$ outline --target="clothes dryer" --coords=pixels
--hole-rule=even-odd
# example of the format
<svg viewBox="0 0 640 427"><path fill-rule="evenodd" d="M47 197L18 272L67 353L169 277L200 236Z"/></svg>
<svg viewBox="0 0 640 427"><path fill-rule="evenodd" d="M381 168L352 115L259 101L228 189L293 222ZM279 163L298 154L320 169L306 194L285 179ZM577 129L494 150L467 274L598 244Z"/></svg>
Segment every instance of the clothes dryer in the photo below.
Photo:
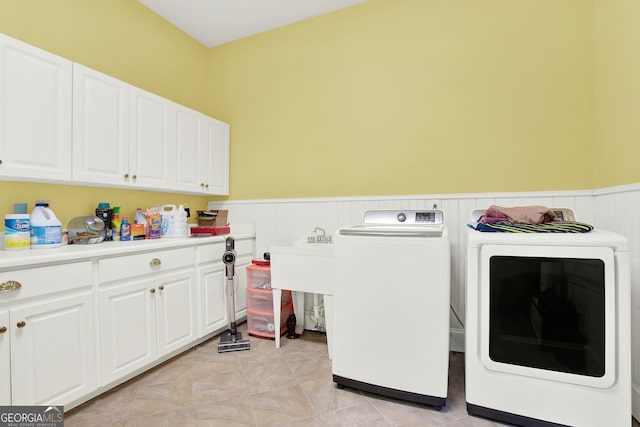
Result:
<svg viewBox="0 0 640 427"><path fill-rule="evenodd" d="M468 228L465 341L465 390L468 413L522 426L565 425L586 427L627 426L631 423L630 272L626 237L598 229L583 233L537 233L481 232ZM480 211L472 213L472 221L478 218Z"/></svg>

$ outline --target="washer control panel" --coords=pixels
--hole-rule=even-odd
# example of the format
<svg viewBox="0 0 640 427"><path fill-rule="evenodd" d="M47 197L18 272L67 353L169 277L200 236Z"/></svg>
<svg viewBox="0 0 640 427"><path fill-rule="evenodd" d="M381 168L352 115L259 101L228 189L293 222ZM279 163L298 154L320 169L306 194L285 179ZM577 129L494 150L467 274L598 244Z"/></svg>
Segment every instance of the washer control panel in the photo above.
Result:
<svg viewBox="0 0 640 427"><path fill-rule="evenodd" d="M440 210L434 209L432 210L369 210L364 212L363 224L398 225L440 225L444 224L444 213Z"/></svg>

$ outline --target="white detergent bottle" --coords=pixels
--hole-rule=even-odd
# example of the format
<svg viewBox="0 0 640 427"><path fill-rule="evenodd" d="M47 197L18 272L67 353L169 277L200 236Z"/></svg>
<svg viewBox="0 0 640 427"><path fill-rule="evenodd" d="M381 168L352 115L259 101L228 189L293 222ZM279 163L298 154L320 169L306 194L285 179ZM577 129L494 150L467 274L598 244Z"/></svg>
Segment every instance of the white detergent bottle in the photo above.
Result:
<svg viewBox="0 0 640 427"><path fill-rule="evenodd" d="M37 203L31 214L31 249L60 247L62 242L62 230L61 223L57 218L53 211L49 208L47 203Z"/></svg>
<svg viewBox="0 0 640 427"><path fill-rule="evenodd" d="M181 237L188 237L190 233L189 231L188 222L187 212L182 204L180 204L178 208L179 224L179 228Z"/></svg>

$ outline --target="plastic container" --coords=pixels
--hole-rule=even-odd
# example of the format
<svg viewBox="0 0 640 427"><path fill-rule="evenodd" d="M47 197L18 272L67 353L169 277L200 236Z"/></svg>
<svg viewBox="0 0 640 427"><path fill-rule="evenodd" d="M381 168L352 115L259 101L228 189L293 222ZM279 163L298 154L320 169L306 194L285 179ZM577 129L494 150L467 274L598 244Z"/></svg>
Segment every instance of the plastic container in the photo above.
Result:
<svg viewBox="0 0 640 427"><path fill-rule="evenodd" d="M248 309L259 312L273 313L273 294L271 290L267 290L251 288L247 288L247 293ZM283 290L281 294L281 308L282 308L289 304L291 300L291 291L287 290Z"/></svg>
<svg viewBox="0 0 640 427"><path fill-rule="evenodd" d="M187 214L182 205L178 208L174 205L164 205L161 207L162 225L162 237L188 237L189 231L187 221Z"/></svg>
<svg viewBox="0 0 640 427"><path fill-rule="evenodd" d="M5 217L5 229L4 244L5 250L25 250L30 248L31 240L31 235L30 214L7 214Z"/></svg>
<svg viewBox="0 0 640 427"><path fill-rule="evenodd" d="M62 243L62 228L61 223L57 218L53 211L49 208L47 204L41 203L37 203L31 214L31 248L35 249L60 247Z"/></svg>
<svg viewBox="0 0 640 427"><path fill-rule="evenodd" d="M261 266L253 264L246 267L247 277L247 287L257 289L271 289L271 277L270 266Z"/></svg>
<svg viewBox="0 0 640 427"><path fill-rule="evenodd" d="M276 328L274 321L274 316L272 310L271 313L247 310L247 332L251 335L267 338L275 338L276 329L278 329L281 337L286 331L286 321L290 314L294 312L292 303L291 302L281 309L280 323L279 328Z"/></svg>
<svg viewBox="0 0 640 427"><path fill-rule="evenodd" d="M123 241L127 241L131 240L131 228L127 216L123 216L120 228L120 240Z"/></svg>

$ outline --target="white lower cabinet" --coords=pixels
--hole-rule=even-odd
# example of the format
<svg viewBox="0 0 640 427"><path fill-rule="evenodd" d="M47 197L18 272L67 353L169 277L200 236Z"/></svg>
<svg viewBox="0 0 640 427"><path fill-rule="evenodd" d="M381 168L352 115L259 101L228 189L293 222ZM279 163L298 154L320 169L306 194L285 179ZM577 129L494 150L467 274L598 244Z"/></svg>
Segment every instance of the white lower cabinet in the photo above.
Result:
<svg viewBox="0 0 640 427"><path fill-rule="evenodd" d="M235 299L236 319L246 318L247 314L247 275L246 270L247 266L251 265L252 256L246 254L242 255L238 254L235 267L236 276L235 281Z"/></svg>
<svg viewBox="0 0 640 427"><path fill-rule="evenodd" d="M156 365L167 358L191 347L204 338L223 331L227 326L228 318L225 294L226 278L222 255L225 249L224 240L211 243L196 244L120 254L116 252L83 260L68 260L59 264L33 264L14 269L10 267L0 268L0 406L17 405L61 405L72 407L130 376ZM246 315L246 266L250 264L255 239L236 240L236 310L238 318Z"/></svg>
<svg viewBox="0 0 640 427"><path fill-rule="evenodd" d="M156 282L158 290L155 294L156 300L156 310L158 345L158 356L161 357L189 344L197 339L196 281L194 268L186 272L182 272L157 278Z"/></svg>
<svg viewBox="0 0 640 427"><path fill-rule="evenodd" d="M198 269L201 299L200 300L200 306L201 318L199 322L199 336L201 337L218 331L225 328L228 323L228 316L225 301L225 285L226 281L225 268L224 264L220 263L214 263Z"/></svg>
<svg viewBox="0 0 640 427"><path fill-rule="evenodd" d="M0 406L7 406L11 404L11 366L10 349L9 318L9 314L8 310L0 310L0 378L7 379L0 382Z"/></svg>
<svg viewBox="0 0 640 427"><path fill-rule="evenodd" d="M159 358L188 345L197 339L196 279L194 264L194 248L191 247L103 260L99 261L100 278L107 277L113 280L99 284L100 332L103 383L108 384L149 365ZM132 279L136 273L146 273Z"/></svg>
<svg viewBox="0 0 640 427"><path fill-rule="evenodd" d="M86 292L75 296L56 298L48 301L10 310L9 315L11 330L13 375L12 380L12 405L63 405L73 401L96 389L97 385L95 345L93 323L94 313L92 292Z"/></svg>
<svg viewBox="0 0 640 427"><path fill-rule="evenodd" d="M199 337L205 336L210 333L215 333L227 327L229 322L229 310L226 301L229 290L225 264L221 261L225 250L225 242L218 242L213 244L202 245L197 248L198 281L199 285L200 304ZM254 240L235 240L235 246L236 256L234 280L236 319L246 318L247 308L247 294L246 267L251 264L254 251Z"/></svg>
<svg viewBox="0 0 640 427"><path fill-rule="evenodd" d="M100 321L100 335L102 358L102 367L103 383L107 384L151 363L157 359L155 305L155 301L150 292L156 287L153 279L143 279L143 280L128 282L124 285L99 291Z"/></svg>
<svg viewBox="0 0 640 427"><path fill-rule="evenodd" d="M3 291L0 295L0 371L2 379L0 383L0 405L65 405L97 390L97 357L96 352L94 295L91 289L91 262L78 262L69 264L0 272L0 287ZM53 286L58 293L50 294Z"/></svg>

